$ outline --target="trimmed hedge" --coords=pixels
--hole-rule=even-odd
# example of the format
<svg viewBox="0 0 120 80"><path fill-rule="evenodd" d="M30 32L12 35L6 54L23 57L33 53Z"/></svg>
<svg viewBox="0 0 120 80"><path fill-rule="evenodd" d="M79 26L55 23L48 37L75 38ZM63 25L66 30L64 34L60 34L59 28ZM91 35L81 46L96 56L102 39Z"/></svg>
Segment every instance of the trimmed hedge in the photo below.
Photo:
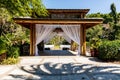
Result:
<svg viewBox="0 0 120 80"><path fill-rule="evenodd" d="M98 48L99 53L98 58L106 61L110 61L119 60L120 58L120 50L119 52L120 46L120 41L116 40L117 41L103 41L99 47Z"/></svg>

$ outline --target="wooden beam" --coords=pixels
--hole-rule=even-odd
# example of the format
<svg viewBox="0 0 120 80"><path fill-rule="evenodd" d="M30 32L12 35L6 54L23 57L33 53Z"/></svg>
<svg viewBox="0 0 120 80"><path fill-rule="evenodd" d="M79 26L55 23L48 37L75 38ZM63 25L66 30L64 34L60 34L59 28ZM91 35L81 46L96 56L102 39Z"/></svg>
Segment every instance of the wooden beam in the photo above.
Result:
<svg viewBox="0 0 120 80"><path fill-rule="evenodd" d="M43 21L45 20L41 21L36 21L32 20L34 21L14 21L19 24L21 23L24 24L24 23L27 24L25 23L30 24L28 23L37 24L84 24L82 23L89 24L100 24L102 22L98 21L58 21L60 20L56 21L58 20L54 21L50 20L52 21Z"/></svg>
<svg viewBox="0 0 120 80"><path fill-rule="evenodd" d="M19 24L76 24L74 25L79 24L87 24L91 25L95 24L99 24L103 22L103 19L50 19L52 18L48 19L39 19L25 18L14 18L14 21Z"/></svg>

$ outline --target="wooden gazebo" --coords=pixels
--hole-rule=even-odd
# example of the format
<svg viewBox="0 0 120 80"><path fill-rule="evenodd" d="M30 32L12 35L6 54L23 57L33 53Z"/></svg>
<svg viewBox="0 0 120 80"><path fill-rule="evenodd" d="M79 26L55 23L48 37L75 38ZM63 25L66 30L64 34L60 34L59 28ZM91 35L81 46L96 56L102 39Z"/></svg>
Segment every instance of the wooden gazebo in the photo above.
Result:
<svg viewBox="0 0 120 80"><path fill-rule="evenodd" d="M48 24L57 25L55 24L64 25L70 25L68 24L73 25L80 24L81 26L80 36L81 48L80 47L81 51L81 54L84 55L85 55L86 51L86 29L87 29L103 22L103 19L87 18L85 18L85 15L88 13L89 9L47 9L49 13L50 14L46 17L34 18L14 18L14 21L19 24L30 29L30 55L35 55L35 42L36 44L35 40L36 42L35 38L36 40L35 36L36 38L35 34L36 30L35 29L35 24Z"/></svg>

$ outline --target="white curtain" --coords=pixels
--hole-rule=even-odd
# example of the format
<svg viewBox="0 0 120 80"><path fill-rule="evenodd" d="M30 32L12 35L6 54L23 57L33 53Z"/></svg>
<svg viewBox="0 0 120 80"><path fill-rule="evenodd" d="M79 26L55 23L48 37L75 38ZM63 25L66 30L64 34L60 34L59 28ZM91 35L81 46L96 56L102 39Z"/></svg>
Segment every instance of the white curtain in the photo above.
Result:
<svg viewBox="0 0 120 80"><path fill-rule="evenodd" d="M54 32L50 33L52 34L48 34L48 35L44 40L45 45L47 43L56 35L58 34Z"/></svg>
<svg viewBox="0 0 120 80"><path fill-rule="evenodd" d="M52 32L52 33L47 35L47 36L44 40L44 42L45 44L49 42L49 40L51 40L54 36L59 35L57 36L62 36L67 42L71 43L71 39L63 32L58 33L54 32Z"/></svg>
<svg viewBox="0 0 120 80"><path fill-rule="evenodd" d="M79 45L78 50L78 55L80 55L80 29L81 25L65 25L61 26L61 27L64 32L68 37Z"/></svg>
<svg viewBox="0 0 120 80"><path fill-rule="evenodd" d="M63 32L63 33L62 37L69 43L71 43L71 39Z"/></svg>
<svg viewBox="0 0 120 80"><path fill-rule="evenodd" d="M55 28L48 25L46 25L36 24L36 54L34 55L38 55L38 50L37 45L42 41L49 35L47 34L51 34L53 31L54 29Z"/></svg>

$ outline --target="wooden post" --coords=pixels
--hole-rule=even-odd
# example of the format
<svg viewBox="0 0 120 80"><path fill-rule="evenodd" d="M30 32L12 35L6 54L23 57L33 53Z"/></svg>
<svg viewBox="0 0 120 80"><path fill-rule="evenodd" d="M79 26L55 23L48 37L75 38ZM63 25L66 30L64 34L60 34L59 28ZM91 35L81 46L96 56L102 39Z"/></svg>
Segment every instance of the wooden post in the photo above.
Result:
<svg viewBox="0 0 120 80"><path fill-rule="evenodd" d="M35 55L36 50L35 52L36 48L35 49L36 45L35 47L36 44L36 29L34 23L33 26L33 55Z"/></svg>
<svg viewBox="0 0 120 80"><path fill-rule="evenodd" d="M30 28L30 56L34 55L33 54L33 46L32 48L33 44L33 28L31 23Z"/></svg>
<svg viewBox="0 0 120 80"><path fill-rule="evenodd" d="M30 26L30 56L34 56L35 54L35 40L36 42L35 35L35 26L36 25L32 24Z"/></svg>
<svg viewBox="0 0 120 80"><path fill-rule="evenodd" d="M83 25L81 25L80 30L80 52L81 50L80 54L83 55Z"/></svg>
<svg viewBox="0 0 120 80"><path fill-rule="evenodd" d="M81 52L81 55L84 55L85 57L86 53L86 26L85 25L81 25L80 35L80 39L81 49L80 48Z"/></svg>
<svg viewBox="0 0 120 80"><path fill-rule="evenodd" d="M83 55L86 55L86 26L83 26Z"/></svg>

